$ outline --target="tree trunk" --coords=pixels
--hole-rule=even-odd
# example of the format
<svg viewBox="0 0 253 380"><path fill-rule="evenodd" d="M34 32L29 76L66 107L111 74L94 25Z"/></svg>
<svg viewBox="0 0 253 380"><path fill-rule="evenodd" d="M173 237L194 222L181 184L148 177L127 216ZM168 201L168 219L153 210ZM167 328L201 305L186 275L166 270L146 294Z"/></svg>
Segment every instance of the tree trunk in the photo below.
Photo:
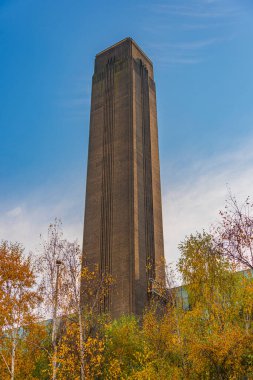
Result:
<svg viewBox="0 0 253 380"><path fill-rule="evenodd" d="M57 319L53 320L52 337L53 353L52 372L53 370L52 376L52 380L56 380L57 361L57 352L56 335L56 320Z"/></svg>
<svg viewBox="0 0 253 380"><path fill-rule="evenodd" d="M17 333L15 329L13 329L12 334L12 342L11 359L11 380L14 380L15 374L15 363L16 349L16 343L17 345L16 336Z"/></svg>
<svg viewBox="0 0 253 380"><path fill-rule="evenodd" d="M56 380L57 378L57 318L58 298L58 290L59 270L59 265L60 264L56 265L56 276L55 293L54 298L55 296L54 302L53 317L52 336L53 356L53 360L52 365L53 369L52 380Z"/></svg>
<svg viewBox="0 0 253 380"><path fill-rule="evenodd" d="M82 311L80 305L79 307L79 313L78 311L79 317L79 335L80 353L80 364L81 368L80 375L80 380L85 380L85 371L84 354L84 338L83 333L84 333L83 329L82 316Z"/></svg>

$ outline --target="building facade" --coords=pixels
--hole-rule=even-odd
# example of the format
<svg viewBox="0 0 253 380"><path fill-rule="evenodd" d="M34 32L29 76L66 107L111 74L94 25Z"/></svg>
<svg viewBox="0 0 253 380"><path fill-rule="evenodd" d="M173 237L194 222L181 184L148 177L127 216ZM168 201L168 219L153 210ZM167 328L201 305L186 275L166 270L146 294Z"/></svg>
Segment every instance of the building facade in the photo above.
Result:
<svg viewBox="0 0 253 380"><path fill-rule="evenodd" d="M133 313L140 316L148 300L148 289L150 280L164 282L164 257L159 159L156 102L156 92L153 74L153 66L151 61L131 38L127 38L96 55L92 86L89 145L83 243L83 255L91 269L98 263L100 273L110 273L115 280L115 286L104 302L103 309L112 313L113 317Z"/></svg>

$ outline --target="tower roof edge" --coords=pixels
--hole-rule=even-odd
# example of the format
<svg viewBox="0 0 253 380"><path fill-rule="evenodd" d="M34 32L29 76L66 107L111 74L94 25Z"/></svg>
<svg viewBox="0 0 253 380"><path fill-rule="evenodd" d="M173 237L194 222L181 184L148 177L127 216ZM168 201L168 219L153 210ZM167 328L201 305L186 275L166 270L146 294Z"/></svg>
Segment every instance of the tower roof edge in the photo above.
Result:
<svg viewBox="0 0 253 380"><path fill-rule="evenodd" d="M130 37L126 37L118 42L103 50L97 54L96 53L96 58L102 55L112 49L127 42L127 41L134 45L137 50L139 50L139 51L151 65L152 67L153 65L153 64L151 60L144 52L135 41L134 39Z"/></svg>

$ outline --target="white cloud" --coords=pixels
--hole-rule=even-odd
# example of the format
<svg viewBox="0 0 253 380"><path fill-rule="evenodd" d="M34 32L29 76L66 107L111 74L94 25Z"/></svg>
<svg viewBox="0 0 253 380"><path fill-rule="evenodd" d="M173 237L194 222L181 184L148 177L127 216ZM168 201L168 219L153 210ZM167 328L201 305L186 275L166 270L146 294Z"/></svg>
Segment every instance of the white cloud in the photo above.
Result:
<svg viewBox="0 0 253 380"><path fill-rule="evenodd" d="M22 199L22 206L13 207L9 211L0 214L0 240L7 240L21 243L27 252L31 251L35 253L40 249L40 234L46 238L49 224L53 222L56 217L62 220L64 236L71 241L77 239L81 244L82 238L83 220L83 180L82 185L78 191L72 190L62 194L62 188L54 189L58 195L53 194L52 189L44 189L43 192L35 192L26 199Z"/></svg>
<svg viewBox="0 0 253 380"><path fill-rule="evenodd" d="M165 254L168 262L175 262L179 256L178 245L186 235L200 231L204 228L207 229L218 220L218 214L219 210L223 209L225 200L228 194L228 186L237 198L242 200L249 196L253 197L253 152L252 147L253 143L252 139L248 143L240 147L237 151L221 155L212 160L208 160L200 162L195 166L187 176L183 172L181 183L174 186L164 191L163 206L164 231L165 243Z"/></svg>
<svg viewBox="0 0 253 380"><path fill-rule="evenodd" d="M16 207L6 212L6 215L9 217L15 217L19 216L22 212L22 208L19 206L17 207Z"/></svg>
<svg viewBox="0 0 253 380"><path fill-rule="evenodd" d="M222 154L214 159L204 160L196 162L186 175L186 168L181 168L182 172L177 174L177 182L172 180L176 177L175 173L170 173L170 187L163 189L163 208L165 251L167 262L175 262L179 255L177 247L187 234L193 233L204 228L208 229L210 225L218 220L218 211L223 208L227 193L227 185L240 200L249 195L253 197L253 139L248 139L248 143L240 146L237 150ZM40 243L40 234L46 236L48 225L57 217L62 219L64 234L70 240L78 239L82 243L84 200L84 185L83 180L74 185L63 194L62 187L52 194L52 189L44 189L42 193L30 194L28 198L20 200L17 204L10 205L9 210L0 214L0 239L4 239L21 242L27 250L37 251Z"/></svg>

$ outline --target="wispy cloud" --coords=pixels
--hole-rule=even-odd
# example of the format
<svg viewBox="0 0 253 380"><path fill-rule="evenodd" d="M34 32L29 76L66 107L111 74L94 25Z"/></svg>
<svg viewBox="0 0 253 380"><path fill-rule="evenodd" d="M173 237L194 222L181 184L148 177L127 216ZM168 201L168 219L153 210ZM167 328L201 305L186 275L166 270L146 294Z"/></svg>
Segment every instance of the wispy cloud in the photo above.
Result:
<svg viewBox="0 0 253 380"><path fill-rule="evenodd" d="M157 62L163 65L184 64L190 64L190 65L199 63L203 62L204 58L202 52L206 48L219 42L219 38L210 38L212 39L198 40L194 40L187 42L180 42L176 43L168 42L160 43L151 45L154 51L159 52L157 60Z"/></svg>
<svg viewBox="0 0 253 380"><path fill-rule="evenodd" d="M147 18L148 22L144 27L150 35L150 42L149 47L155 57L159 55L163 64L171 65L172 64L198 64L205 61L207 57L207 51L218 44L227 42L235 34L233 26L244 13L243 7L224 0L217 1L211 0L183 0L181 1L164 2L147 4L143 6L150 18ZM187 56L191 51L191 57Z"/></svg>
<svg viewBox="0 0 253 380"><path fill-rule="evenodd" d="M22 214L22 208L19 206L16 207L6 212L6 216L11 217L9 218L14 218Z"/></svg>
<svg viewBox="0 0 253 380"><path fill-rule="evenodd" d="M218 220L218 213L223 207L228 191L227 187L229 186L234 194L240 199L244 199L248 195L253 197L253 153L252 149L253 137L236 151L225 153L211 160L207 160L196 163L186 177L184 172L182 175L183 181L174 185L172 180L171 187L164 190L163 204L164 216L164 229L166 257L168 262L174 262L178 257L179 253L177 247L187 234L188 235L204 228L208 229L210 225Z"/></svg>
<svg viewBox="0 0 253 380"><path fill-rule="evenodd" d="M158 4L153 7L153 11L158 13L182 16L189 17L206 19L209 18L219 18L236 17L242 12L237 8L232 8L216 6L212 6L217 2L207 2L206 4L201 6L200 4L194 3L190 6L183 6L162 4Z"/></svg>
<svg viewBox="0 0 253 380"><path fill-rule="evenodd" d="M193 57L177 54L171 54L167 57L159 57L157 60L157 61L161 66L174 65L194 65L202 62L204 60L201 58L196 57L198 56L193 56Z"/></svg>
<svg viewBox="0 0 253 380"><path fill-rule="evenodd" d="M150 46L159 50L170 49L168 48L173 49L173 48L183 50L195 50L203 48L212 45L217 42L221 42L221 39L215 38L209 38L211 39L199 40L192 41L186 42L177 42L179 43L166 42L158 44L159 45L151 44Z"/></svg>

